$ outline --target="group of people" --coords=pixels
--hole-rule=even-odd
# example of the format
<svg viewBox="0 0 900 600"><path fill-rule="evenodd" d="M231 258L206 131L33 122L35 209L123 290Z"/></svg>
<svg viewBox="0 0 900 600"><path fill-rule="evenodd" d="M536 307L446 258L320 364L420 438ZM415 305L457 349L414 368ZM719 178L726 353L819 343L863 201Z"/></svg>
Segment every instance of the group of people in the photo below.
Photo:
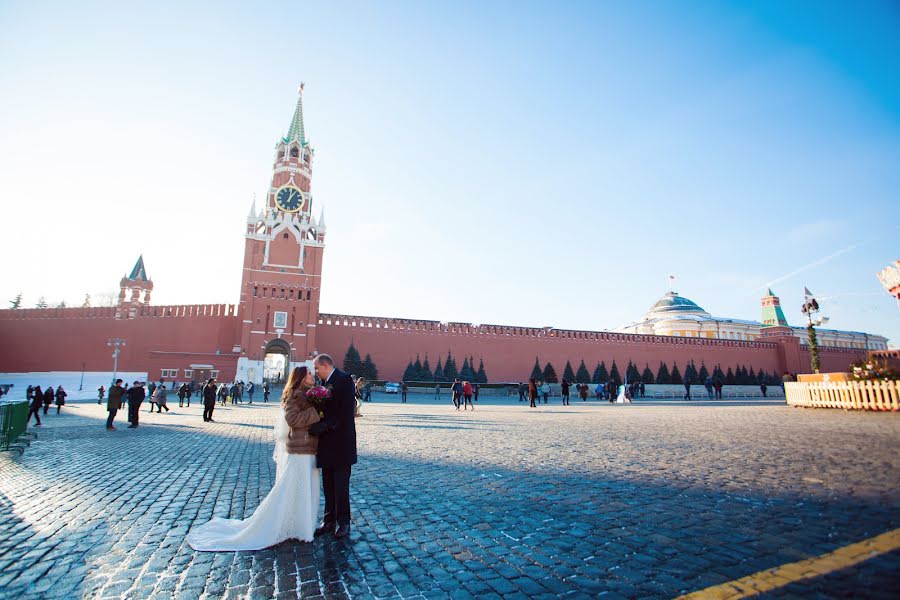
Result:
<svg viewBox="0 0 900 600"><path fill-rule="evenodd" d="M518 386L519 402L529 401L529 407L536 407L543 399L543 404L547 404L549 398L552 394L552 388L548 382L530 378L527 384L520 382ZM582 401L586 401L591 394L590 384L584 383L576 383L563 379L560 385L561 389L561 396L563 405L570 405L573 386L577 395ZM611 403L616 402L619 394L619 386L614 380L610 380L596 384L593 391L594 397L598 400L607 400ZM623 392L626 400L645 397L645 383L637 381L625 384Z"/></svg>
<svg viewBox="0 0 900 600"><path fill-rule="evenodd" d="M29 385L26 391L26 399L29 404L29 411L26 423L30 422L32 415L36 418L36 426L41 427L40 411L43 407L43 414L47 415L50 407L55 401L57 409L57 414L59 414L68 394L61 385L55 389L50 385L46 390L42 390L39 385L35 386Z"/></svg>
<svg viewBox="0 0 900 600"><path fill-rule="evenodd" d="M450 388L453 403L457 411L462 407L466 411L470 406L473 411L475 410L474 402L478 402L479 388L479 384L456 378ZM436 398L439 394L440 387L436 385Z"/></svg>

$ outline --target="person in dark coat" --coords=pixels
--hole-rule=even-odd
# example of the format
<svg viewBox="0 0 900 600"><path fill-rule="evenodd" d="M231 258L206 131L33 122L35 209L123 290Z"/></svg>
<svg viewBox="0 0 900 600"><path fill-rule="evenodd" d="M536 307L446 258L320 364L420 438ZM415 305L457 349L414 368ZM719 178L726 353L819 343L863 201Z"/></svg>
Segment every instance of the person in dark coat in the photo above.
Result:
<svg viewBox="0 0 900 600"><path fill-rule="evenodd" d="M204 409L203 418L204 422L213 422L212 415L216 404L217 392L216 382L214 378L210 378L206 384L201 390L201 395L203 399Z"/></svg>
<svg viewBox="0 0 900 600"><path fill-rule="evenodd" d="M55 394L57 409L57 414L59 414L61 407L65 405L65 399L67 395L62 386L59 386Z"/></svg>
<svg viewBox="0 0 900 600"><path fill-rule="evenodd" d="M26 424L30 421L32 415L34 415L36 422L36 426L41 426L41 422L39 413L43 403L43 393L39 385L33 388L29 387L32 392L28 416Z"/></svg>
<svg viewBox="0 0 900 600"><path fill-rule="evenodd" d="M538 395L537 384L535 378L530 378L528 385L528 398L530 403L530 407L536 407L536 400Z"/></svg>
<svg viewBox="0 0 900 600"><path fill-rule="evenodd" d="M463 385L457 377L451 387L452 399L453 403L457 410L459 410L461 404L461 400L463 391Z"/></svg>
<svg viewBox="0 0 900 600"><path fill-rule="evenodd" d="M55 397L55 393L53 387L51 386L45 390L43 397L43 413L46 415L48 412L50 406L53 402Z"/></svg>
<svg viewBox="0 0 900 600"><path fill-rule="evenodd" d="M351 519L349 489L351 466L357 462L354 383L349 375L335 368L332 357L321 353L314 361L315 371L324 386L331 389L331 397L324 405L322 420L310 427L308 434L318 436L317 465L321 470L325 504L323 520L315 532L317 536L333 532L336 539L349 536Z"/></svg>
<svg viewBox="0 0 900 600"><path fill-rule="evenodd" d="M146 393L142 383L136 380L133 385L127 392L129 419L130 423L129 428L137 428L139 424L139 414L140 406L146 397Z"/></svg>
<svg viewBox="0 0 900 600"><path fill-rule="evenodd" d="M107 430L115 430L113 422L118 410L122 408L122 398L124 394L124 389L122 386L122 379L117 379L115 383L110 389L108 394L107 409L109 413L106 425Z"/></svg>
<svg viewBox="0 0 900 600"><path fill-rule="evenodd" d="M563 377L561 385L561 391L562 401L563 405L568 405L570 397L570 385L568 381Z"/></svg>
<svg viewBox="0 0 900 600"><path fill-rule="evenodd" d="M188 393L188 387L186 383L183 383L178 389L179 407L183 407L185 399ZM188 401L188 407L189 405L189 399Z"/></svg>
<svg viewBox="0 0 900 600"><path fill-rule="evenodd" d="M270 390L269 384L268 382L264 382L263 387L263 401L267 403L269 398Z"/></svg>

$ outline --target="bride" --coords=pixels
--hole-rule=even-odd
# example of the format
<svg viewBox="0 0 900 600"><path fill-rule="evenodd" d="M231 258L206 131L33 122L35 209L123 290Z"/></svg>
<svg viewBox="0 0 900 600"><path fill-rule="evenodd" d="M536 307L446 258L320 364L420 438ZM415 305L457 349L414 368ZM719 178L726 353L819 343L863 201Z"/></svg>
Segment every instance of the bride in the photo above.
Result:
<svg viewBox="0 0 900 600"><path fill-rule="evenodd" d="M313 374L304 366L293 369L282 394L282 409L278 414L275 425L275 449L273 457L276 464L276 474L274 486L252 515L245 520L216 518L192 530L186 540L193 549L203 551L234 551L263 549L288 539L312 541L319 507L319 473L316 467L316 454L318 439L308 433L309 426L319 420L318 412L307 399L305 392L314 386Z"/></svg>

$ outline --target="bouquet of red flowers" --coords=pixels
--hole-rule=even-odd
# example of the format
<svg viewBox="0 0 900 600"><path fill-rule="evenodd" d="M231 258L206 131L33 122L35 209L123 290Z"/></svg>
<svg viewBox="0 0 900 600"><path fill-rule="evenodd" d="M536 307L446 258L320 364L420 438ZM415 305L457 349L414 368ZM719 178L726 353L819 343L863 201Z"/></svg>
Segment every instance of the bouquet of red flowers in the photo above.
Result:
<svg viewBox="0 0 900 600"><path fill-rule="evenodd" d="M306 391L306 396L309 401L319 412L320 416L324 416L323 413L324 407L328 400L332 397L331 389L330 387L316 386Z"/></svg>

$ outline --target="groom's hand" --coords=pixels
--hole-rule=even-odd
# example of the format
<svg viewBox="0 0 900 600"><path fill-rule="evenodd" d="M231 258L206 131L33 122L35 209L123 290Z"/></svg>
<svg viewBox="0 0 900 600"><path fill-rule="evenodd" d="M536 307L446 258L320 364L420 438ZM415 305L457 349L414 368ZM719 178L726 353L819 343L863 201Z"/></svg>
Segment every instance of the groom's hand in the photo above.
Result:
<svg viewBox="0 0 900 600"><path fill-rule="evenodd" d="M314 436L318 436L323 433L327 430L327 426L324 422L320 421L310 426L309 430L309 434Z"/></svg>

